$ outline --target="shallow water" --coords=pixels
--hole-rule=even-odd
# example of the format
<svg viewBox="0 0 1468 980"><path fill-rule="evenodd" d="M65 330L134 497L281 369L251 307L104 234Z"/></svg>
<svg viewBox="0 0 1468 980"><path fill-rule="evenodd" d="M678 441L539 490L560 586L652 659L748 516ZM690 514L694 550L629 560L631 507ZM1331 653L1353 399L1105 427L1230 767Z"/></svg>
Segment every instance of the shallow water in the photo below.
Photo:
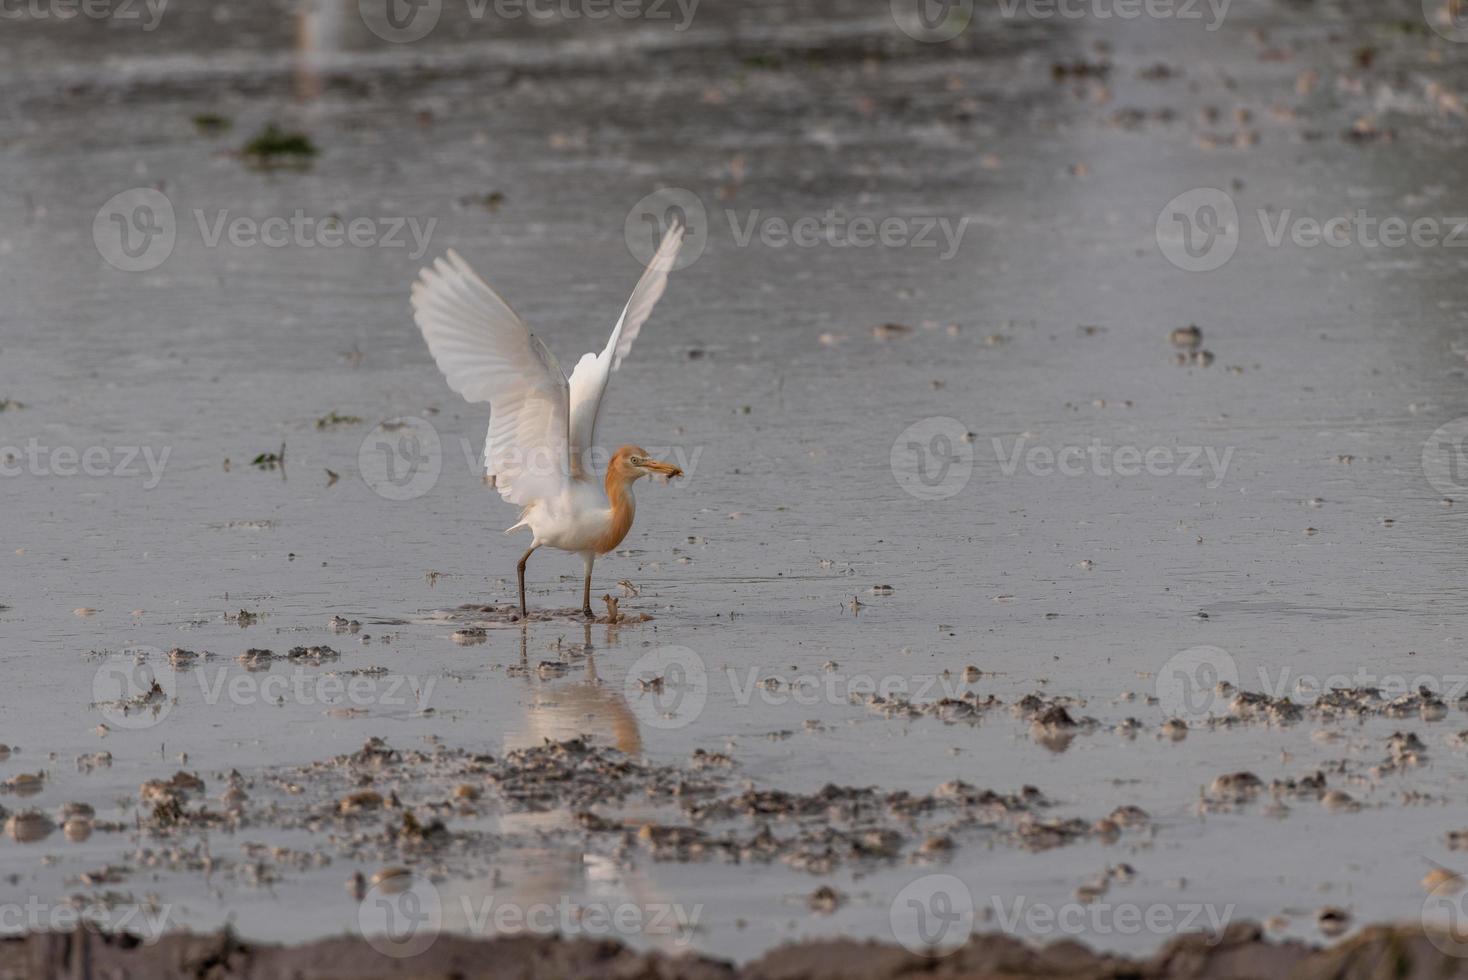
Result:
<svg viewBox="0 0 1468 980"><path fill-rule="evenodd" d="M872 861L817 875L770 864L583 858L568 815L482 810L445 820L478 844L437 881L453 929L477 901L699 907L698 949L744 960L781 941L834 933L893 939L892 905L923 875L955 874L971 892L981 927L1136 951L1156 948L1174 928L1117 924L1117 910L1269 920L1280 933L1315 939L1317 907L1348 908L1356 923L1419 918L1432 863L1462 868L1446 841L1463 799L1464 590L1458 581L1468 490L1446 465L1467 411L1468 252L1453 244L1271 246L1278 216L1462 216L1468 47L1430 32L1418 3L1292 6L1235 2L1221 26L1154 20L1008 18L989 8L952 44L912 42L879 5L770 3L700 8L691 24L473 21L452 4L427 40L388 46L349 12L180 3L149 33L109 22L17 22L5 30L0 146L10 180L0 199L0 395L5 504L0 660L6 669L0 778L45 769L44 789L5 808L84 801L129 829L0 845L9 908L109 890L165 905L168 924L287 941L359 928L359 907L342 883L383 863L342 855L328 837L269 818L161 842L134 827L142 781L197 770L214 798L232 768L283 809L325 787L277 782L379 735L394 747L502 753L582 733L658 762L686 764L694 748L731 754L737 780L810 794L826 783L926 792L953 778L1006 794L1032 784L1057 804L1045 816L1098 818L1127 803L1151 814L1147 828L1033 853L988 827L959 827L948 859ZM586 628L572 617L488 625L483 645L453 643L473 603L510 603L521 540L499 534L515 518L478 477L485 413L447 390L407 314L407 287L421 263L452 246L497 285L565 363L601 343L640 268L623 234L658 187L684 187L701 201L697 244L613 385L601 436L611 446L634 440L681 463L687 480L639 489L640 514L623 550L597 563L595 586L650 623ZM1231 672L1240 688L1310 701L1319 686L1434 687L1448 700L1447 716L1207 727L1229 704L1198 682ZM402 221L401 248L208 244L219 219L289 217ZM1157 221L1168 202L1193 188L1223 188L1239 210L1237 250L1222 268L1195 272ZM94 221L112 196L154 187L173 205L173 250L156 268L126 273ZM1199 807L1214 776L1247 768L1268 782L1320 770L1364 806L1335 812L1310 799ZM244 862L247 842L332 854L324 868L267 856L275 878L145 868L138 849L200 844L223 863ZM819 244L782 246L772 219L824 218L829 210L931 231L934 246L851 247L849 226L822 226ZM853 701L877 683L920 702L968 689L1004 701L976 723L892 717ZM322 151L308 169L260 172L231 153L271 119L308 133ZM1072 698L1100 727L1049 748L1009 706L1029 693ZM171 696L157 718L99 706L142 647ZM532 606L569 608L579 595L579 561L541 553L530 563ZM246 648L336 647L339 663L248 672L235 660ZM405 466L428 425L442 446L416 480L384 485L382 453ZM1428 747L1423 765L1377 772L1393 731L1414 731ZM657 698L636 681L665 663L693 673L681 697ZM1172 329L1198 324L1213 364L1176 366ZM1075 889L1118 861L1137 873L1088 906ZM831 916L811 913L805 896L827 883L848 897ZM218 657L175 674L160 654L177 646ZM1055 78L1054 66L1106 62L1106 78ZM1199 134L1257 131L1258 144L1212 147ZM1066 925L1008 918L1017 906L1057 909ZM100 889L75 877L111 863L130 869ZM55 448L101 448L89 477ZM1185 740L1162 738L1159 725L1180 712L1194 721ZM327 675L381 666L350 695ZM769 676L799 680L814 697L755 685ZM195 130L204 111L233 120L222 136ZM250 465L285 444L284 471ZM360 632L332 633L331 616L359 620ZM76 759L102 750L112 764L87 770ZM1369 116L1374 139L1341 135ZM950 257L941 233L967 223ZM318 429L329 412L361 420Z"/></svg>

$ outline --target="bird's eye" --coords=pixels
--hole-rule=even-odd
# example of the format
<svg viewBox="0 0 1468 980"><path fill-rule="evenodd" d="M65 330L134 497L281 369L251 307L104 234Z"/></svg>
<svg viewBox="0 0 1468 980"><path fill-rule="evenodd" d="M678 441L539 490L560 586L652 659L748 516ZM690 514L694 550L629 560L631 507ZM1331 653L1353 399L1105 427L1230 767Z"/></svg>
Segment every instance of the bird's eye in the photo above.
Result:
<svg viewBox="0 0 1468 980"><path fill-rule="evenodd" d="M630 457L630 462L634 465L640 466L645 464L646 461L642 457Z"/></svg>

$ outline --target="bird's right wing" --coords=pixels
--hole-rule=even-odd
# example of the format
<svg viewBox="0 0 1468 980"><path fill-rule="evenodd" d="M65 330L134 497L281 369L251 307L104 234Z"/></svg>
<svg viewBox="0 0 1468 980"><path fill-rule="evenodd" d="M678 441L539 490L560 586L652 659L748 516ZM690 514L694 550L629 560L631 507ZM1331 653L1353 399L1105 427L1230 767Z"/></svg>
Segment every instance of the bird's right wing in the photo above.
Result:
<svg viewBox="0 0 1468 980"><path fill-rule="evenodd" d="M472 402L490 402L491 416L485 452L485 467L504 499L524 507L539 499L555 499L569 480L569 385L556 359L510 307L458 254L451 250L422 272L410 295L416 321L435 360L453 390Z"/></svg>
<svg viewBox="0 0 1468 980"><path fill-rule="evenodd" d="M585 354L577 364L570 377L571 454L573 467L591 469L586 461L595 444L595 431L601 405L611 374L619 368L644 324L663 295L685 237L685 227L675 223L666 233L634 290L602 351Z"/></svg>

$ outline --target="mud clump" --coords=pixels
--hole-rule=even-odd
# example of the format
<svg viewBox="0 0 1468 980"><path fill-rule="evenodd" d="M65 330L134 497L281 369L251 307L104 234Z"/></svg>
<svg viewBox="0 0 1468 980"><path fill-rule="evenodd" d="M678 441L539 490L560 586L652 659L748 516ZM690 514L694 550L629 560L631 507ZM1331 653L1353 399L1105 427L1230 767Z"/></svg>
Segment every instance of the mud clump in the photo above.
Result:
<svg viewBox="0 0 1468 980"><path fill-rule="evenodd" d="M15 812L7 818L5 824L5 832L18 843L30 843L39 841L50 835L55 830L55 823L42 811L34 809Z"/></svg>
<svg viewBox="0 0 1468 980"><path fill-rule="evenodd" d="M361 790L347 795L338 802L337 811L342 814L354 814L378 810L384 806L384 799L380 793L370 790Z"/></svg>
<svg viewBox="0 0 1468 980"><path fill-rule="evenodd" d="M913 701L900 696L884 696L876 694L852 697L853 703L864 704L871 710L890 718L909 718L932 717L950 724L960 722L978 722L988 710L1002 703L991 695L982 697L973 692L965 692L957 697L945 697L928 701Z"/></svg>
<svg viewBox="0 0 1468 980"><path fill-rule="evenodd" d="M181 830L234 826L238 813L222 813L201 805L192 808L189 804L193 798L204 793L206 784L197 775L180 770L167 780L157 779L147 781L140 786L139 799L143 807L139 817L139 825L156 834L167 834Z"/></svg>
<svg viewBox="0 0 1468 980"><path fill-rule="evenodd" d="M121 712L125 715L150 712L157 716L171 699L155 677L147 690L133 696L104 702L95 702L90 706L95 709L105 709Z"/></svg>
<svg viewBox="0 0 1468 980"><path fill-rule="evenodd" d="M21 796L31 796L40 792L45 783L45 772L20 773L13 776L0 783L0 791L11 793Z"/></svg>
<svg viewBox="0 0 1468 980"><path fill-rule="evenodd" d="M1404 694L1388 699L1379 689L1363 687L1348 689L1343 688L1333 689L1317 697L1311 709L1323 717L1363 717L1376 716L1398 718L1420 716L1427 720L1437 720L1447 712L1446 702L1424 685L1417 692Z"/></svg>
<svg viewBox="0 0 1468 980"><path fill-rule="evenodd" d="M1374 717L1395 718L1418 717L1427 721L1438 721L1447 714L1447 702L1424 685L1415 692L1389 697L1377 688L1335 688L1320 694L1310 704L1300 704L1287 697L1275 697L1265 693L1236 690L1231 684L1221 683L1216 690L1220 696L1231 696L1228 716L1208 718L1209 727L1231 727L1246 723L1291 725L1308 716L1323 722Z"/></svg>
<svg viewBox="0 0 1468 980"><path fill-rule="evenodd" d="M510 752L501 763L489 768L487 776L512 809L543 811L563 806L586 808L599 803L621 802L631 796L670 799L705 795L715 792L718 785L692 777L682 769L639 762L615 749L594 745L583 737Z"/></svg>
<svg viewBox="0 0 1468 980"><path fill-rule="evenodd" d="M1247 802L1257 797L1264 785L1261 779L1252 772L1240 771L1218 776L1212 781L1206 795L1208 802L1227 804L1237 804Z"/></svg>
<svg viewBox="0 0 1468 980"><path fill-rule="evenodd" d="M1295 797L1293 798L1320 799L1327 791L1327 780L1324 772L1318 770L1313 773L1297 779L1291 778L1273 780L1270 786L1271 794L1276 798Z"/></svg>
<svg viewBox="0 0 1468 980"><path fill-rule="evenodd" d="M846 896L830 886L821 886L807 897L807 903L814 912L825 915L831 914L845 902Z"/></svg>
<svg viewBox="0 0 1468 980"><path fill-rule="evenodd" d="M389 748L384 740L379 737L373 737L367 741L362 749L350 756L338 758L337 763L376 768L399 764L402 760L401 755L395 750Z"/></svg>
<svg viewBox="0 0 1468 980"><path fill-rule="evenodd" d="M293 664L302 665L320 665L340 659L340 653L328 646L314 646L308 647L298 646L290 650L287 655L287 659Z"/></svg>
<svg viewBox="0 0 1468 980"><path fill-rule="evenodd" d="M199 653L181 648L173 648L167 654L170 664L177 670L183 670L194 666L200 661L201 657Z"/></svg>
<svg viewBox="0 0 1468 980"><path fill-rule="evenodd" d="M1201 345L1203 337L1201 329L1195 325L1176 328L1170 333L1169 338L1171 344L1176 347L1190 350L1195 349Z"/></svg>
<svg viewBox="0 0 1468 980"><path fill-rule="evenodd" d="M267 670L275 657L274 652L267 649L251 648L237 657L237 662L249 672L254 672Z"/></svg>
<svg viewBox="0 0 1468 980"><path fill-rule="evenodd" d="M1258 720L1281 725L1293 724L1303 717L1303 709L1288 698L1275 698L1263 693L1239 691L1230 703L1230 711L1234 716L1248 720Z"/></svg>
<svg viewBox="0 0 1468 980"><path fill-rule="evenodd" d="M1427 747L1414 732L1395 732L1389 738L1387 742L1391 768L1408 768L1423 765L1426 761Z"/></svg>
<svg viewBox="0 0 1468 980"><path fill-rule="evenodd" d="M1095 832L1095 825L1079 818L1045 820L1032 817L1023 820L1013 836L1026 850L1037 851L1053 849L1088 838Z"/></svg>

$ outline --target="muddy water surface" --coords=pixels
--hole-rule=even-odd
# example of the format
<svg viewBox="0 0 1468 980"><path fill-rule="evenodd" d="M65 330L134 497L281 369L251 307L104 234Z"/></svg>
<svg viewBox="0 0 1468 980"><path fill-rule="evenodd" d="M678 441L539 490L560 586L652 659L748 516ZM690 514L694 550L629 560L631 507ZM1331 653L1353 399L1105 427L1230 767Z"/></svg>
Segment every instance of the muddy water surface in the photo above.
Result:
<svg viewBox="0 0 1468 980"><path fill-rule="evenodd" d="M1276 933L1318 939L1317 909L1333 905L1358 922L1418 919L1433 863L1461 869L1447 835L1463 823L1464 527L1455 460L1468 340L1468 253L1446 242L1311 244L1297 222L1355 215L1462 222L1468 49L1430 30L1419 5L1238 3L1215 30L1200 22L980 15L953 43L913 42L880 6L767 4L700 9L691 24L475 21L450 5L436 31L416 44L384 44L349 10L180 3L151 32L107 22L21 22L6 28L0 147L10 179L0 199L0 448L6 455L0 620L2 778L44 771L39 793L0 798L10 813L85 801L97 811L90 838L0 842L0 868L14 905L150 908L170 925L291 941L360 928L351 876L409 864L433 882L449 929L482 929L484 902L682 910L700 950L745 960L782 941L834 933L891 939L904 887L953 874L973 897L978 927L1141 952L1225 918L1271 920ZM689 472L676 486L640 486L638 522L622 550L598 563L595 586L642 623L589 625L561 613L518 624L492 609L513 600L514 516L478 477L485 413L447 390L407 315L407 286L424 260L454 247L500 288L566 363L601 343L638 272L636 235L688 194L696 246L614 383L601 436L662 451ZM658 770L637 775L587 762L604 792L514 796L514 752L582 736ZM109 240L108 199L138 187L167 198L172 251L132 273ZM736 843L683 846L656 828L693 825L696 800L736 800L749 788L815 795L827 784L936 796L913 812L885 797L727 806L698 825ZM378 244L332 248L235 240L228 223L297 215L318 226L366 218ZM270 121L309 135L321 152L307 167L255 167L235 152ZM539 554L531 563L531 605L565 611L579 596L579 561ZM1315 710L1322 687L1381 688L1385 701L1424 685L1442 699ZM898 221L889 244L858 248L852 217ZM336 801L357 789L382 792L385 806L342 816ZM1306 708L1240 704L1220 680ZM206 787L138 791L185 769ZM374 737L404 757L348 759ZM628 941L668 947L681 938L629 927ZM848 837L797 842L830 816ZM1160 917L1136 928L1115 918L1123 906ZM160 826L156 805L178 799L185 817ZM802 217L818 222L799 244L780 233ZM822 886L839 894L827 915L808 900ZM403 812L448 834L404 832ZM1260 790L1214 778L1254 772ZM640 206L659 187L687 192Z"/></svg>

